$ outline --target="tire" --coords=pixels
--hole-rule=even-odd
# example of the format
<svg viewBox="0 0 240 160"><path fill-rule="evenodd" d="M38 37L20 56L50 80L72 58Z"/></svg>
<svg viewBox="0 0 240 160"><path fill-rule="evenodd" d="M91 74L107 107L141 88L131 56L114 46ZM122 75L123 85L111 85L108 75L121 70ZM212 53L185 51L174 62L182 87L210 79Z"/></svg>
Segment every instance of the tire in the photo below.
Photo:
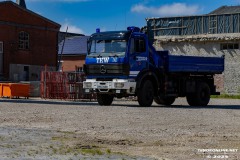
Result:
<svg viewBox="0 0 240 160"><path fill-rule="evenodd" d="M138 100L139 105L143 107L150 107L152 104L154 96L154 89L151 81L150 80L146 80L140 89L139 89L137 94Z"/></svg>
<svg viewBox="0 0 240 160"><path fill-rule="evenodd" d="M186 96L187 101L190 106L197 106L194 95L190 94Z"/></svg>
<svg viewBox="0 0 240 160"><path fill-rule="evenodd" d="M112 95L102 94L97 94L97 100L99 105L104 106L108 106L112 104L113 100L114 97Z"/></svg>
<svg viewBox="0 0 240 160"><path fill-rule="evenodd" d="M207 83L199 83L197 88L196 93L191 94L187 95L187 101L190 106L207 106L210 100L210 89Z"/></svg>
<svg viewBox="0 0 240 160"><path fill-rule="evenodd" d="M156 103L160 105L172 105L174 102L176 98L174 97L167 97L157 96L159 97L154 97L155 104Z"/></svg>

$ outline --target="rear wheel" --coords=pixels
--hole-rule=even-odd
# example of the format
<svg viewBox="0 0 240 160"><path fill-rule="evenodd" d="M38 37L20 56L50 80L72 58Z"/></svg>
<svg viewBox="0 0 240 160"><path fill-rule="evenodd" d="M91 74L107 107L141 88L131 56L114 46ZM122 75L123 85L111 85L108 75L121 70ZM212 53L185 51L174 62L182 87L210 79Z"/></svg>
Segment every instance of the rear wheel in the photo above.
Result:
<svg viewBox="0 0 240 160"><path fill-rule="evenodd" d="M189 105L194 106L207 106L210 100L210 89L207 83L199 83L197 89L195 93L187 95L187 101Z"/></svg>
<svg viewBox="0 0 240 160"><path fill-rule="evenodd" d="M190 106L196 106L196 103L194 95L190 94L186 96L187 101Z"/></svg>
<svg viewBox="0 0 240 160"><path fill-rule="evenodd" d="M157 96L159 97L154 97L154 101L158 104L165 105L172 105L174 102L176 98L174 97L169 97Z"/></svg>
<svg viewBox="0 0 240 160"><path fill-rule="evenodd" d="M107 106L108 106L112 104L113 100L114 97L112 95L102 94L97 94L97 100L99 105L104 106L102 105Z"/></svg>
<svg viewBox="0 0 240 160"><path fill-rule="evenodd" d="M154 89L151 81L150 80L146 80L142 86L138 91L137 95L138 99L138 102L140 106L148 107L152 105L153 100L154 96Z"/></svg>

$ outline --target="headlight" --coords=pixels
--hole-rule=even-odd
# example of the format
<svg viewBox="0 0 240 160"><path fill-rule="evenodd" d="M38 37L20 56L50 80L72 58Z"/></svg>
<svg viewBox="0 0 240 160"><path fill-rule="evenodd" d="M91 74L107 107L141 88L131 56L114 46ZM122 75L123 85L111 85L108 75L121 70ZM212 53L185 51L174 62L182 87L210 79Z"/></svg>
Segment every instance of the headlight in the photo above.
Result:
<svg viewBox="0 0 240 160"><path fill-rule="evenodd" d="M123 88L124 87L124 83L115 83L115 88Z"/></svg>
<svg viewBox="0 0 240 160"><path fill-rule="evenodd" d="M92 87L92 83L90 82L85 82L84 84L84 88L91 88Z"/></svg>

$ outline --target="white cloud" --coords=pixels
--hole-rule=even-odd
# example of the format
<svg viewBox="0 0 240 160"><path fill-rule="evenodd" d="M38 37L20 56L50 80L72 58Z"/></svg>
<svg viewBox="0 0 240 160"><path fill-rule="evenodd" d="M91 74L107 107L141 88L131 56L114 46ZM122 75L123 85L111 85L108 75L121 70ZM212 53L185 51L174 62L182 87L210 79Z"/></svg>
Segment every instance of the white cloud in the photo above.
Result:
<svg viewBox="0 0 240 160"><path fill-rule="evenodd" d="M146 6L142 4L138 4L134 5L131 9L131 11L137 13L141 13L148 14L156 16L173 16L188 15L192 15L198 13L200 10L199 6L195 5L188 5L184 3L172 3L174 4L169 4L158 7Z"/></svg>
<svg viewBox="0 0 240 160"><path fill-rule="evenodd" d="M76 26L69 23L70 22L65 22L62 26L60 30L60 31L65 32L66 32L67 26L68 28L68 32L73 33L85 34L84 33L84 31L80 28Z"/></svg>

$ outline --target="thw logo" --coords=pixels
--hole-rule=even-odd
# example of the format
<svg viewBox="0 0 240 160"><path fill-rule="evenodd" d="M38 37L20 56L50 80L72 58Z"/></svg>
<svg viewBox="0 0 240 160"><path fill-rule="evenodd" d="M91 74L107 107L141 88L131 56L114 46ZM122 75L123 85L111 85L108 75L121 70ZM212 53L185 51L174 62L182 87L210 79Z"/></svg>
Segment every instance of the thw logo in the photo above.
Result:
<svg viewBox="0 0 240 160"><path fill-rule="evenodd" d="M99 63L108 63L109 61L109 57L105 57L103 58L96 58L98 64Z"/></svg>

